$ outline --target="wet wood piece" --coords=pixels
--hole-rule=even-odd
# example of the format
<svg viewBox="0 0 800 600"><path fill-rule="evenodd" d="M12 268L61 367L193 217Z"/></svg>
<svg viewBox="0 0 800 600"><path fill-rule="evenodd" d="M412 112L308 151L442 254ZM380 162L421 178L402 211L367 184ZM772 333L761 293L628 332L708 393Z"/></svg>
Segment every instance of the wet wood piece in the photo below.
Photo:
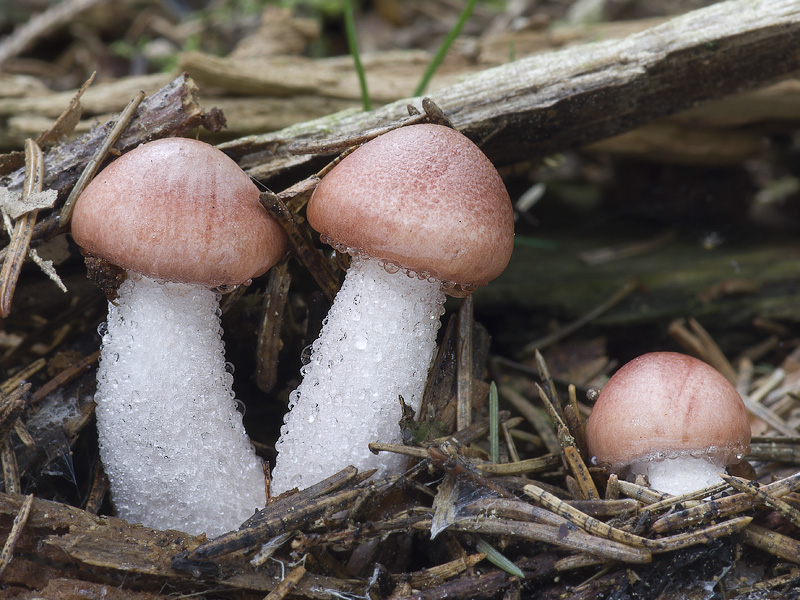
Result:
<svg viewBox="0 0 800 600"><path fill-rule="evenodd" d="M502 487L493 483L490 479L485 477L474 467L462 457L458 453L452 445L447 444L443 444L439 447L432 447L428 448L429 457L432 464L446 473L463 481L469 482L472 485L488 489L495 494L504 498L513 498L513 495Z"/></svg>
<svg viewBox="0 0 800 600"><path fill-rule="evenodd" d="M407 533L415 528L430 530L431 509L425 508L416 508L409 510L405 510L380 520L351 523L334 531L315 531L314 536L302 536L293 542L292 547L294 551L302 554L324 546L331 546L351 550L367 541L385 539L393 533ZM427 525L417 525L423 522Z"/></svg>
<svg viewBox="0 0 800 600"><path fill-rule="evenodd" d="M340 472L302 491L285 493L277 498L245 522L239 530L224 534L199 546L187 556L189 561L204 561L265 542L277 536L299 528L329 511L338 512L352 505L364 491L360 489L339 489L356 479L358 472L354 467L348 467Z"/></svg>
<svg viewBox="0 0 800 600"><path fill-rule="evenodd" d="M27 589L42 590L53 578L64 578L91 583L109 583L120 589L150 590L150 597L156 597L166 586L189 595L207 593L210 589L260 592L260 596L246 595L242 598L261 598L276 587L280 580L280 564L266 564L256 571L241 554L216 560L200 581L192 574L172 569L173 556L197 547L204 539L175 531L159 531L128 523L112 517L98 517L78 508L34 498L26 525L18 539L15 552L4 575L4 584L23 586ZM364 583L307 573L292 591L298 596L323 600L328 600L336 594L364 595ZM7 539L14 519L19 513L26 497L0 493L0 538Z"/></svg>
<svg viewBox="0 0 800 600"><path fill-rule="evenodd" d="M76 361L74 364L60 372L40 387L31 395L30 402L32 406L36 406L45 398L50 394L74 380L81 375L87 372L98 360L101 352L98 350Z"/></svg>
<svg viewBox="0 0 800 600"><path fill-rule="evenodd" d="M485 558L485 554L481 553L477 553L445 563L414 572L408 574L407 579L411 587L415 589L427 589L441 584L446 580L456 576L476 565Z"/></svg>
<svg viewBox="0 0 800 600"><path fill-rule="evenodd" d="M511 582L517 579L498 569L493 569L485 573L464 575L440 585L401 596L407 600L440 600L446 598L450 600L478 600L488 598L495 598L510 586ZM515 565L524 572L526 580L534 580L547 577L553 573L557 557L551 554L515 561Z"/></svg>
<svg viewBox="0 0 800 600"><path fill-rule="evenodd" d="M459 129L478 142L490 158L499 165L517 161L519 157L543 156L583 145L627 131L652 120L727 94L765 85L800 68L799 36L800 32L800 7L791 0L751 2L746 0L729 0L679 17L623 39L589 44L527 58L468 76L459 83L429 95ZM308 163L311 158L289 154L288 147L297 142L352 136L403 116L408 98L367 113L338 114L263 136L252 136L221 145L236 155L251 174L265 180Z"/></svg>
<svg viewBox="0 0 800 600"><path fill-rule="evenodd" d="M281 600L288 595L306 573L306 568L302 565L298 565L287 575L273 591L268 594L264 600Z"/></svg>

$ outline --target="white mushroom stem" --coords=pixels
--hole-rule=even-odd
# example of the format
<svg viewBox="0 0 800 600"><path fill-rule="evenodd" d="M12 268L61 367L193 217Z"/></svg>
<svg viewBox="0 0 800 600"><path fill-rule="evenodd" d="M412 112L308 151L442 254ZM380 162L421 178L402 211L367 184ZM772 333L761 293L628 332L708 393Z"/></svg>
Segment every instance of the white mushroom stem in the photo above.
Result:
<svg viewBox="0 0 800 600"><path fill-rule="evenodd" d="M101 457L110 481L113 502L121 518L159 529L176 529L193 534L205 532L211 537L235 529L266 502L263 470L245 432L232 390L233 376L226 370L217 294L200 286L175 283L163 283L132 273L119 289L119 297L110 306L101 352L96 399L96 410Z"/></svg>
<svg viewBox="0 0 800 600"><path fill-rule="evenodd" d="M375 441L398 443L401 438L399 424L402 414L398 397L402 396L407 405L418 411L435 347L445 297L440 283L411 277L403 272L390 273L377 261L355 256L328 315L319 338L314 342L309 363L302 368L303 381L290 397L290 408L276 446L278 454L272 477L272 489L278 493L296 487L305 488L352 464L362 471L376 467L383 474L399 472L405 464L404 457L389 454L373 455L367 445Z"/></svg>
<svg viewBox="0 0 800 600"><path fill-rule="evenodd" d="M706 458L697 458L687 455L670 458L637 462L631 465L631 475L643 474L647 476L651 488L674 495L679 495L710 486L721 482L720 473L724 473L724 467L718 467Z"/></svg>

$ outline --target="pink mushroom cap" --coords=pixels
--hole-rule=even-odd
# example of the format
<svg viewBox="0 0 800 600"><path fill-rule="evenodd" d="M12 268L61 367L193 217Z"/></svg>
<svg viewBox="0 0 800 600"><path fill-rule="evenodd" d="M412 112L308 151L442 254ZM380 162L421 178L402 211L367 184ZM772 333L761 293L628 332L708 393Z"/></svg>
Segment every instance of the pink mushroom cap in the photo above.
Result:
<svg viewBox="0 0 800 600"><path fill-rule="evenodd" d="M422 276L467 286L484 285L499 275L509 262L513 247L513 209L503 182L493 165L477 146L461 133L441 125L424 124L402 127L380 136L354 151L321 180L309 202L307 213L310 225L341 250L359 253L397 266Z"/></svg>
<svg viewBox="0 0 800 600"><path fill-rule="evenodd" d="M701 360L674 352L654 352L637 357L618 370L602 389L586 426L586 434L589 453L597 463L609 466L616 472L635 462L682 456L705 457L721 467L737 462L748 453L751 434L746 410L740 395L722 374Z"/></svg>
<svg viewBox="0 0 800 600"><path fill-rule="evenodd" d="M263 273L276 263L285 252L287 241L283 230L260 203L258 188L234 161L221 151L206 143L186 138L167 138L144 144L118 158L96 176L79 197L71 221L72 234L76 242L90 253L121 267L153 278L213 287L237 285Z"/></svg>

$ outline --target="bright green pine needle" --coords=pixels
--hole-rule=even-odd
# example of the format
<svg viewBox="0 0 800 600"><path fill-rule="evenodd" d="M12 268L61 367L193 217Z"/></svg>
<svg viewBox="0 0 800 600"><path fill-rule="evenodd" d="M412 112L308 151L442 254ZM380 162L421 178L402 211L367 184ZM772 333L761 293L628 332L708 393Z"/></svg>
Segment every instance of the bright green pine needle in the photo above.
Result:
<svg viewBox="0 0 800 600"><path fill-rule="evenodd" d="M421 96L425 91L433 75L442 62L447 52L452 44L458 36L469 18L478 0L468 0L467 4L459 17L457 22L438 49L432 60L429 64L419 84L414 93L415 96Z"/></svg>
<svg viewBox="0 0 800 600"><path fill-rule="evenodd" d="M508 573L521 579L525 578L523 571L500 552L482 538L477 537L476 549L480 552L485 554L488 561Z"/></svg>
<svg viewBox="0 0 800 600"><path fill-rule="evenodd" d="M490 451L490 459L492 463L498 463L500 458L499 455L499 406L497 386L493 380L490 385L489 396L489 429Z"/></svg>
<svg viewBox="0 0 800 600"><path fill-rule="evenodd" d="M360 55L355 28L355 22L353 0L344 0L344 12L346 35L350 54L352 55L359 82L361 92L362 106L364 111L371 111L371 103L368 91L366 77Z"/></svg>

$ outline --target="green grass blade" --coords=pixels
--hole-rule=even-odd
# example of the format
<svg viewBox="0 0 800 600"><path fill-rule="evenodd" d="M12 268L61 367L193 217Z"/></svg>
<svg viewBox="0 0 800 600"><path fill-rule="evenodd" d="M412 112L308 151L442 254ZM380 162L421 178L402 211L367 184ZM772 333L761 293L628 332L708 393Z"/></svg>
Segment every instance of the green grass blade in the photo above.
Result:
<svg viewBox="0 0 800 600"><path fill-rule="evenodd" d="M488 561L506 572L523 580L525 579L524 573L511 560L506 557L499 551L483 539L478 536L476 545L476 549L480 552L485 554Z"/></svg>
<svg viewBox="0 0 800 600"><path fill-rule="evenodd" d="M419 84L414 93L415 96L421 96L425 91L433 75L440 65L453 42L457 38L470 16L478 0L469 0L452 30L448 34L429 64Z"/></svg>
<svg viewBox="0 0 800 600"><path fill-rule="evenodd" d="M355 22L353 0L345 0L344 5L344 12L346 36L350 53L353 58L356 72L358 77L361 94L363 111L371 111L371 103L368 91L366 77L360 55L355 28Z"/></svg>

